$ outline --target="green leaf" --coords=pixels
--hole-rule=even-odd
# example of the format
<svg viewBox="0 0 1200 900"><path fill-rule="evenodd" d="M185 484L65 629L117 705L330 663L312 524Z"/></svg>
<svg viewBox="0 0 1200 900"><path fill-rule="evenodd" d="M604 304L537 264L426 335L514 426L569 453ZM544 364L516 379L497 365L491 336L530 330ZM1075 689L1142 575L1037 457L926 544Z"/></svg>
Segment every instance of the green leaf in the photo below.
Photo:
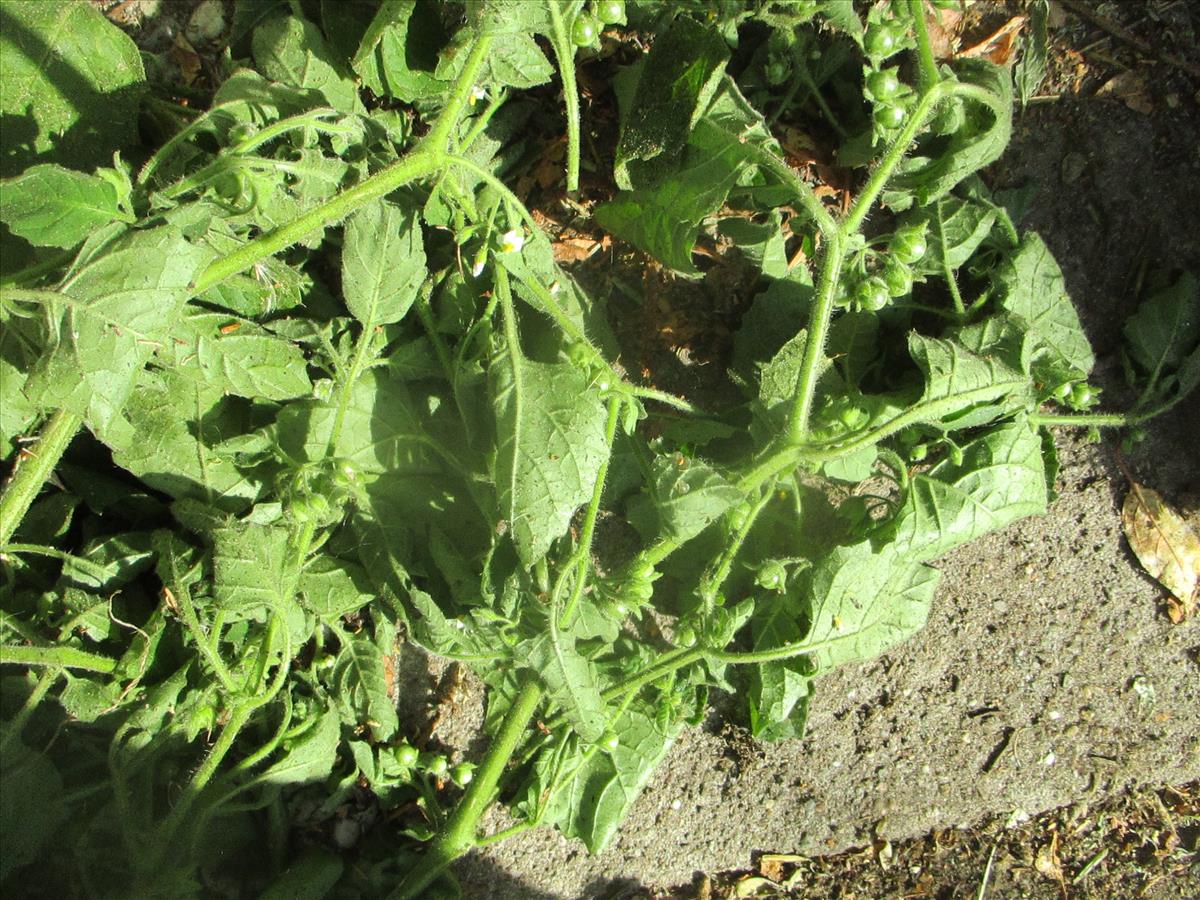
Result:
<svg viewBox="0 0 1200 900"><path fill-rule="evenodd" d="M522 32L496 33L478 77L478 83L527 89L547 82L553 77L555 70L531 34ZM457 77L468 55L469 46L475 39L470 29L462 29L456 35L451 44L442 54L435 72L436 79L448 82Z"/></svg>
<svg viewBox="0 0 1200 900"><path fill-rule="evenodd" d="M869 540L854 545L838 547L815 565L809 577L804 580L801 596L810 625L804 638L805 643L826 645L807 655L821 673L846 663L872 659L919 631L925 623L940 574L937 570L906 560L889 546L875 552Z"/></svg>
<svg viewBox="0 0 1200 900"><path fill-rule="evenodd" d="M11 736L6 729L0 742L0 781L5 787L0 793L0 845L5 849L0 855L0 883L13 872L38 859L42 849L68 817L70 811L64 796L62 779L54 765L45 754L31 750Z"/></svg>
<svg viewBox="0 0 1200 900"><path fill-rule="evenodd" d="M400 321L408 311L426 274L426 263L421 231L415 216L394 203L381 199L358 210L347 220L342 255L342 286L347 308L368 330L378 325Z"/></svg>
<svg viewBox="0 0 1200 900"><path fill-rule="evenodd" d="M1022 33L1021 55L1013 70L1014 80L1022 107L1026 106L1031 98L1036 95L1044 80L1047 73L1049 0L1035 0L1027 6L1029 25Z"/></svg>
<svg viewBox="0 0 1200 900"><path fill-rule="evenodd" d="M335 760L340 737L340 720L336 710L329 708L318 716L307 729L286 746L282 756L259 776L263 782L276 785L296 784L323 780L331 774Z"/></svg>
<svg viewBox="0 0 1200 900"><path fill-rule="evenodd" d="M1027 405L1030 386L1028 378L992 357L976 355L954 341L932 338L913 332L908 337L909 353L925 375L925 389L915 407L929 407L937 410L937 415L924 421L936 422L948 427L963 428L986 423L1001 415Z"/></svg>
<svg viewBox="0 0 1200 900"><path fill-rule="evenodd" d="M119 207L117 192L111 181L97 175L89 175L52 165L37 165L27 170L20 176L0 183L0 218L12 232L35 245L69 249L76 246L97 229L114 221L131 221Z"/></svg>
<svg viewBox="0 0 1200 900"><path fill-rule="evenodd" d="M980 59L967 59L956 62L955 73L961 81L983 88L991 95L988 105L975 100L950 100L963 104L964 122L947 140L932 134L897 169L882 197L882 203L895 210L905 210L914 204L923 206L947 194L968 176L999 158L1010 141L1012 126L1012 92L1011 75L1008 69Z"/></svg>
<svg viewBox="0 0 1200 900"><path fill-rule="evenodd" d="M291 865L274 879L258 900L323 900L334 888L341 878L345 865L342 858L331 852L320 850L308 850L298 861Z"/></svg>
<svg viewBox="0 0 1200 900"><path fill-rule="evenodd" d="M747 681L751 731L757 739L768 741L797 737L802 733L811 687L812 665L802 657L780 660L751 667ZM754 651L768 650L799 641L803 636L803 609L793 590L783 594L771 594L755 604L751 623Z"/></svg>
<svg viewBox="0 0 1200 900"><path fill-rule="evenodd" d="M497 355L488 370L488 388L495 412L497 445L494 475L501 510L521 560L527 567L543 557L554 540L565 533L575 510L590 498L599 469L608 452L604 434L606 411L598 391L590 386L585 375L568 365L538 363L522 358L518 353Z"/></svg>
<svg viewBox="0 0 1200 900"><path fill-rule="evenodd" d="M957 465L948 458L924 474L913 475L905 501L877 542L887 542L899 556L915 561L926 561L1024 517L1044 513L1049 499L1041 439L1036 430L1022 420L990 430L962 447L962 461Z"/></svg>
<svg viewBox="0 0 1200 900"><path fill-rule="evenodd" d="M127 401L137 376L156 348L169 340L169 330L180 315L191 284L209 258L208 250L191 245L174 227L164 226L131 233L114 241L97 257L91 258L59 285L59 295L46 305L55 327L51 347L31 376L25 390L30 399L44 406L63 408L83 417L88 426L101 432L114 421Z"/></svg>
<svg viewBox="0 0 1200 900"><path fill-rule="evenodd" d="M743 171L754 161L746 146L748 141L770 147L774 144L758 113L745 101L733 80L726 76L716 80L717 94L677 154L654 158L654 180L639 175L633 191L622 192L612 201L596 208L596 219L602 226L680 272L694 274L698 271L690 259L701 222L721 208L731 189L742 181Z"/></svg>
<svg viewBox="0 0 1200 900"><path fill-rule="evenodd" d="M273 80L321 93L330 106L343 112L356 112L360 106L355 85L342 71L339 63L329 49L316 25L294 16L287 16L267 21L255 30L252 41L254 57L262 73Z"/></svg>
<svg viewBox="0 0 1200 900"><path fill-rule="evenodd" d="M297 401L287 405L278 416L277 429L280 447L291 458L304 462L318 462L331 455L348 461L362 474L431 474L441 469L427 446L430 436L430 427L422 418L414 396L406 384L386 378L379 370L365 372L346 393L334 389L330 400ZM339 417L340 427L331 447Z"/></svg>
<svg viewBox="0 0 1200 900"><path fill-rule="evenodd" d="M1056 385L1065 381L1086 378L1094 364L1094 356L1075 309L1066 290L1062 272L1052 254L1038 235L1031 232L1025 235L1017 252L1002 264L994 277L1000 307L1009 313L1013 323L1026 333L1031 359L1029 370L1039 382Z"/></svg>
<svg viewBox="0 0 1200 900"><path fill-rule="evenodd" d="M307 565L300 578L299 587L305 606L318 617L328 622L336 622L343 617L360 610L375 598L365 587L368 583L366 574L362 567L327 556L318 556Z"/></svg>
<svg viewBox="0 0 1200 900"><path fill-rule="evenodd" d="M152 487L178 499L187 497L215 504L228 511L239 511L257 497L262 485L236 467L231 458L213 449L225 439L242 433L246 422L216 390L171 371L153 371L143 374L124 411L127 427L111 430L103 436L113 452L114 462Z"/></svg>
<svg viewBox="0 0 1200 900"><path fill-rule="evenodd" d="M284 527L235 522L213 532L213 593L215 602L219 607L240 617L249 617L267 611L282 611L289 605L295 585L288 530Z"/></svg>
<svg viewBox="0 0 1200 900"><path fill-rule="evenodd" d="M680 544L689 540L743 499L741 491L704 461L675 454L656 456L652 463L651 478L647 493L634 497L627 506L627 520L649 541L669 541Z"/></svg>
<svg viewBox="0 0 1200 900"><path fill-rule="evenodd" d="M158 357L160 363L172 365L174 373L184 377L200 380L208 390L250 399L279 401L311 395L312 385L306 370L307 363L300 348L290 341L246 320L232 319L228 315L197 310L189 311L172 331L171 338Z"/></svg>
<svg viewBox="0 0 1200 900"><path fill-rule="evenodd" d="M16 440L34 426L40 412L36 404L32 403L23 390L30 371L36 363L40 342L35 323L29 319L6 316L4 308L0 305L0 458L6 458L16 447Z"/></svg>
<svg viewBox="0 0 1200 900"><path fill-rule="evenodd" d="M862 22L854 8L853 0L826 0L818 5L818 10L831 26L845 33L855 40L861 47L864 30Z"/></svg>
<svg viewBox="0 0 1200 900"><path fill-rule="evenodd" d="M570 783L550 802L545 821L555 825L565 836L580 838L591 854L598 854L608 846L628 812L673 744L682 726L674 723L664 730L659 728L654 719L636 708L629 708L613 724L613 730L619 737L619 745L610 752L597 752L582 760Z"/></svg>
<svg viewBox="0 0 1200 900"><path fill-rule="evenodd" d="M665 173L676 169L693 128L717 91L729 53L725 43L716 32L685 16L674 19L667 33L658 35L642 66L630 108L622 109L620 133L614 163L614 174L617 185L626 190L654 183Z"/></svg>
<svg viewBox="0 0 1200 900"><path fill-rule="evenodd" d="M547 694L563 711L580 737L589 744L600 739L607 726L606 708L599 689L594 665L576 650L574 635L551 626L545 633L521 643L516 649L516 657L529 666L546 687Z"/></svg>
<svg viewBox="0 0 1200 900"><path fill-rule="evenodd" d="M1169 379L1185 368L1185 361L1200 349L1200 283L1189 273L1184 273L1172 285L1148 298L1128 320L1124 329L1128 357L1146 380L1144 395L1152 395L1163 379Z"/></svg>
<svg viewBox="0 0 1200 900"><path fill-rule="evenodd" d="M354 728L366 724L376 742L386 742L394 735L399 725L396 707L389 694L389 670L394 664L391 657L395 650L395 628L381 616L375 623L375 639L359 634L351 637L341 648L334 668L333 682L338 704L344 723Z"/></svg>
<svg viewBox="0 0 1200 900"><path fill-rule="evenodd" d="M0 3L0 82L5 86L0 96L0 146L0 177L19 173L35 161L60 163L79 168L110 162L113 151L138 144L137 111L145 80L140 52L134 43L91 4L62 0L44 0L40 2Z"/></svg>
<svg viewBox="0 0 1200 900"><path fill-rule="evenodd" d="M950 269L956 270L966 263L990 233L997 219L996 208L972 200L950 196L939 199L929 207L920 209L904 218L905 223L927 224L927 252L914 268L920 273L942 275L942 254L946 253L946 261Z"/></svg>

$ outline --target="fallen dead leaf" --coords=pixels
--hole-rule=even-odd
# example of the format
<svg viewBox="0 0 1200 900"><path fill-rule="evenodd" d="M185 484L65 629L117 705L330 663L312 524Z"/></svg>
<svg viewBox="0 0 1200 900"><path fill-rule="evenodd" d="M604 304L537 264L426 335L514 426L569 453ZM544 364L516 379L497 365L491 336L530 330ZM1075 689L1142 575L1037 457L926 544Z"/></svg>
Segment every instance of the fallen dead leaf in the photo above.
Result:
<svg viewBox="0 0 1200 900"><path fill-rule="evenodd" d="M1016 46L1016 42L1022 28L1027 20L1026 16L1014 16L989 37L971 47L956 53L958 58L981 58L986 59L997 65L1006 65L1010 60Z"/></svg>
<svg viewBox="0 0 1200 900"><path fill-rule="evenodd" d="M552 246L553 257L558 262L574 262L586 260L602 249L607 249L611 244L611 238L607 234L600 240L589 238L572 237L562 238L554 242Z"/></svg>
<svg viewBox="0 0 1200 900"><path fill-rule="evenodd" d="M1142 74L1134 71L1127 71L1112 77L1095 92L1097 97L1118 100L1135 111L1148 115L1154 112L1154 105L1148 84Z"/></svg>
<svg viewBox="0 0 1200 900"><path fill-rule="evenodd" d="M926 17L926 24L934 57L939 60L953 59L958 51L960 36L959 31L963 15L962 11L955 9L939 10L929 7Z"/></svg>
<svg viewBox="0 0 1200 900"><path fill-rule="evenodd" d="M1195 614L1200 591L1200 539L1178 512L1163 500L1159 493L1130 479L1130 490L1122 507L1122 520L1126 536L1134 553L1146 571L1166 588L1172 596L1168 604L1168 615L1176 625Z"/></svg>
<svg viewBox="0 0 1200 900"><path fill-rule="evenodd" d="M201 59L199 55L185 37L181 34L177 34L169 52L169 56L179 67L183 84L190 85L195 81L200 72L201 66Z"/></svg>

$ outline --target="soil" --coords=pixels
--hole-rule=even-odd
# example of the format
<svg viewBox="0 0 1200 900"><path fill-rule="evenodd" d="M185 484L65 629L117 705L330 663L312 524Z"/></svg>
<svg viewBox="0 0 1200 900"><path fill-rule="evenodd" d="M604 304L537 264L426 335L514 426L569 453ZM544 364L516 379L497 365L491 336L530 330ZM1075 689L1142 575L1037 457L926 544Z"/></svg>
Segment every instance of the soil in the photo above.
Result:
<svg viewBox="0 0 1200 900"><path fill-rule="evenodd" d="M805 739L760 745L719 711L680 739L609 849L597 857L547 828L525 833L467 857L456 870L468 898L682 897L747 896L757 888L803 897L1199 896L1197 786L1200 775L1200 619L1174 626L1165 614L1165 591L1139 567L1122 534L1120 510L1128 485L1111 438L1091 444L1084 434L1062 430L1056 436L1062 466L1052 509L941 559L942 582L927 629L885 658L834 672L820 682ZM1182 0L1140 3L1051 3L1051 75L1041 94L1020 116L1009 152L986 176L994 188L1027 187L1031 205L1022 226L1039 231L1059 261L1099 360L1094 380L1114 409L1126 399L1119 351L1122 323L1154 279L1183 268L1200 274L1200 81L1183 67L1200 65L1200 12ZM699 288L671 284L651 303L644 301L653 273L609 303L630 306L638 323L706 324L625 356L624 363L649 367L662 388L703 390L721 356L702 339L736 321L737 309L713 298L739 296L748 286L711 276ZM1200 396L1148 425L1149 438L1124 457L1133 476L1197 518ZM151 3L167 16L141 36L170 38L182 28L196 3ZM478 713L468 696L464 714L429 723L450 746ZM1015 2L975 3L973 26L986 34L989 21L1021 11ZM1097 14L1135 39L1112 37L1093 22ZM137 3L100 2L100 7L136 13ZM602 258L594 257L580 277L595 277Z"/></svg>

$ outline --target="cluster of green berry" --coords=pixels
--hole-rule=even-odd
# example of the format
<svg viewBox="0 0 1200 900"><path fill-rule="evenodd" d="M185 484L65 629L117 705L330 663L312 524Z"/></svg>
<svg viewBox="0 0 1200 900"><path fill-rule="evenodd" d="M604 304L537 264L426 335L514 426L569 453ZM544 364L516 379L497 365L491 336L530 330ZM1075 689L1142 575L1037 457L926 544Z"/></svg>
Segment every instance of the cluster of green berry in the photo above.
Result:
<svg viewBox="0 0 1200 900"><path fill-rule="evenodd" d="M449 780L462 788L470 783L474 775L475 765L470 763L460 763L452 767L444 754L422 753L406 741L391 748L392 757L395 763L404 771L419 774L441 781Z"/></svg>
<svg viewBox="0 0 1200 900"><path fill-rule="evenodd" d="M900 81L897 66L884 67L884 63L909 45L908 27L904 19L893 17L883 18L873 11L863 38L863 48L868 61L864 69L864 93L873 106L873 119L878 133L885 138L901 127L917 94L912 88Z"/></svg>
<svg viewBox="0 0 1200 900"><path fill-rule="evenodd" d="M925 223L911 223L899 227L887 240L887 248L884 253L865 249L858 255L855 266L859 276L855 281L852 271L846 281L848 287L838 301L841 306L863 311L878 312L897 299L911 294L914 280L913 268L927 253L926 228ZM881 262L868 274L868 260Z"/></svg>
<svg viewBox="0 0 1200 900"><path fill-rule="evenodd" d="M626 20L625 0L600 0L590 4L588 9L580 11L571 24L571 39L576 46L585 47L594 45L598 38L602 25L624 24Z"/></svg>

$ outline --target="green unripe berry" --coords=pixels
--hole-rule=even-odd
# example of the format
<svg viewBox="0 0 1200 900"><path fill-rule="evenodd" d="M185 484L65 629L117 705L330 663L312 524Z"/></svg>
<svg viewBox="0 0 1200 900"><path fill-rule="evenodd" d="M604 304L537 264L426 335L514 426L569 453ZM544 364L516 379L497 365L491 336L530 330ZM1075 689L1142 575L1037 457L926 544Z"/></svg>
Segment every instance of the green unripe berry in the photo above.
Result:
<svg viewBox="0 0 1200 900"><path fill-rule="evenodd" d="M417 763L419 756L417 749L406 742L393 747L392 751L395 762L401 767L405 769L409 769Z"/></svg>
<svg viewBox="0 0 1200 900"><path fill-rule="evenodd" d="M866 79L867 91L872 98L878 101L885 101L894 97L900 91L900 83L896 73L897 69L893 67L872 72Z"/></svg>
<svg viewBox="0 0 1200 900"><path fill-rule="evenodd" d="M453 782L463 788L472 781L475 768L474 764L466 763L461 763L450 769L450 777Z"/></svg>
<svg viewBox="0 0 1200 900"><path fill-rule="evenodd" d="M675 642L677 646L684 647L691 647L696 643L697 637L695 629L690 625L685 624L677 627L675 633Z"/></svg>
<svg viewBox="0 0 1200 900"><path fill-rule="evenodd" d="M877 108L873 115L874 122L882 129L891 130L898 128L903 124L906 114L905 110L901 107L897 106L885 105Z"/></svg>
<svg viewBox="0 0 1200 900"><path fill-rule="evenodd" d="M929 446L925 443L920 443L911 447L908 452L908 457L911 462L920 462L927 458L929 451Z"/></svg>
<svg viewBox="0 0 1200 900"><path fill-rule="evenodd" d="M594 13L601 22L607 25L617 24L624 21L626 13L624 0L602 0L595 4Z"/></svg>
<svg viewBox="0 0 1200 900"><path fill-rule="evenodd" d="M855 299L860 308L873 312L881 310L888 305L892 296L887 283L884 279L877 276L873 276L863 280L857 285L855 291Z"/></svg>
<svg viewBox="0 0 1200 900"><path fill-rule="evenodd" d="M571 34L571 39L576 46L585 47L595 42L599 31L599 24L597 20L586 13L580 13L572 23Z"/></svg>
<svg viewBox="0 0 1200 900"><path fill-rule="evenodd" d="M891 28L881 23L868 28L864 38L864 47L870 57L877 58L886 58L894 53L899 49L896 37Z"/></svg>
<svg viewBox="0 0 1200 900"><path fill-rule="evenodd" d="M449 764L447 758L441 754L427 758L424 767L426 772L435 778L442 779L446 777L449 771Z"/></svg>
<svg viewBox="0 0 1200 900"><path fill-rule="evenodd" d="M915 226L907 226L897 231L892 237L889 243L889 252L903 263L910 265L914 264L924 257L927 250L924 224Z"/></svg>
<svg viewBox="0 0 1200 900"><path fill-rule="evenodd" d="M604 733L600 739L599 743L602 749L610 752L614 751L618 748L620 743L618 735L613 731L609 730Z"/></svg>

